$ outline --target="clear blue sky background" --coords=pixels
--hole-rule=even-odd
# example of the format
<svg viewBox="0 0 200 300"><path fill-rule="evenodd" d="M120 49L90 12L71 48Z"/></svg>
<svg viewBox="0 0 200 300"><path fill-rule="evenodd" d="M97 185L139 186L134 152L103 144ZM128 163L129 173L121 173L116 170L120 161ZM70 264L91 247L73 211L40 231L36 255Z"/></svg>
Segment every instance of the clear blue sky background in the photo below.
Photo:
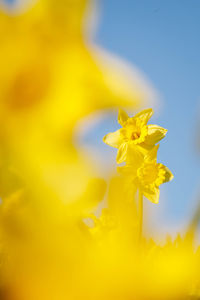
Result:
<svg viewBox="0 0 200 300"><path fill-rule="evenodd" d="M100 0L101 9L100 22L95 38L96 42L105 48L134 64L142 70L161 94L164 102L164 107L160 114L154 121L169 130L166 138L162 143L159 153L159 159L167 165L173 172L175 177L173 182L165 185L161 190L166 196L164 217L166 222L178 224L185 223L194 209L197 198L200 181L200 160L195 149L196 137L199 131L197 119L200 115L199 103L200 95L200 0L169 0L165 1L159 0ZM101 131L102 134L108 132L111 126Z"/></svg>

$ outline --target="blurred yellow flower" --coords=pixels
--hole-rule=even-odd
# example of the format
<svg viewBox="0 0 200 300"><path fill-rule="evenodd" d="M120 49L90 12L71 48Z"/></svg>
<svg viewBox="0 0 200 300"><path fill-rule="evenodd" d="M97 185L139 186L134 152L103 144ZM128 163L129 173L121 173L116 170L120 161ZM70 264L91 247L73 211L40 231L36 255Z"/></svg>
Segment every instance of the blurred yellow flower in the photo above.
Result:
<svg viewBox="0 0 200 300"><path fill-rule="evenodd" d="M159 199L159 192L160 194L159 187L160 185L173 179L173 175L169 169L161 163L157 163L157 151L160 145L157 145L144 156L141 152L137 151L132 152L127 158L126 165L122 167L118 167L118 171L122 174L130 178L132 184L138 188L147 199L154 203L158 203Z"/></svg>
<svg viewBox="0 0 200 300"><path fill-rule="evenodd" d="M151 117L153 113L153 109L145 109L137 114L133 117L129 118L125 111L119 109L118 121L122 128L112 133L107 134L103 139L104 142L110 146L118 148L117 159L117 163L121 163L126 160L128 149L130 147L139 149L143 151L147 149L149 150L165 136L167 132L167 130L159 126L155 125L147 125L147 123Z"/></svg>
<svg viewBox="0 0 200 300"><path fill-rule="evenodd" d="M139 85L131 74L124 80L126 73L117 59L112 59L99 47L93 45L90 37L88 20L92 10L93 1L81 0L61 0L58 5L57 0L39 0L20 14L9 15L2 11L0 13L1 53L0 62L1 66L0 75L0 85L1 99L0 103L1 115L12 119L13 127L29 122L36 117L46 121L46 127L54 123L54 128L60 131L63 127L71 134L77 120L97 110L119 106L139 106L141 102L149 97L144 84Z"/></svg>
<svg viewBox="0 0 200 300"><path fill-rule="evenodd" d="M105 50L93 45L90 32L91 26L90 17L93 13L94 1L82 0L60 0L42 0L34 1L30 0L30 5L20 11L0 10L0 19L1 50L0 63L1 67L0 74L0 155L3 161L2 172L8 173L8 169L15 169L18 177L23 178L23 184L29 186L31 181L31 188L38 191L37 199L43 197L48 191L50 199L53 195L63 202L77 202L87 188L92 177L99 177L86 155L74 147L74 129L80 119L100 110L122 106L135 107L148 98L150 93L146 88L146 84L138 84L138 78L131 75L124 66L120 61L107 54ZM14 180L11 186L15 187ZM16 192L14 188L11 192Z"/></svg>

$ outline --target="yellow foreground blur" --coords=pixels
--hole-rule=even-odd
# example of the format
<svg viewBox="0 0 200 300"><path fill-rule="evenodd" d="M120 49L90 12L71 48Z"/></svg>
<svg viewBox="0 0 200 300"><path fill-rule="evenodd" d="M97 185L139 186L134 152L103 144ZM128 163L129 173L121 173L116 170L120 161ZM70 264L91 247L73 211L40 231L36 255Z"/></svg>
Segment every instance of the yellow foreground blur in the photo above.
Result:
<svg viewBox="0 0 200 300"><path fill-rule="evenodd" d="M198 299L200 283L198 274L200 265L199 250L194 250L194 227L183 238L179 237L174 241L168 240L164 246L160 246L152 240L148 240L139 233L140 221L138 214L137 199L138 195L135 189L127 188L127 179L116 175L107 182L98 173L87 156L74 146L73 137L75 127L80 119L96 111L121 107L138 108L148 100L148 88L125 71L124 67L103 50L91 44L89 22L94 1L78 0L38 0L27 9L17 13L2 8L0 12L0 31L1 41L0 52L0 193L0 254L1 259L0 300L52 300L105 299L135 300L188 299ZM172 174L160 164L163 172L159 173L159 184L172 179ZM99 217L93 215L102 200L107 204ZM145 176L149 157L145 157L145 169L140 166L140 177L148 181ZM149 175L152 179L158 167L153 158L154 173ZM149 193L154 193L158 180L154 182ZM141 134L136 131L133 136L135 140ZM166 134L164 130L159 140ZM143 195L147 195L143 186Z"/></svg>

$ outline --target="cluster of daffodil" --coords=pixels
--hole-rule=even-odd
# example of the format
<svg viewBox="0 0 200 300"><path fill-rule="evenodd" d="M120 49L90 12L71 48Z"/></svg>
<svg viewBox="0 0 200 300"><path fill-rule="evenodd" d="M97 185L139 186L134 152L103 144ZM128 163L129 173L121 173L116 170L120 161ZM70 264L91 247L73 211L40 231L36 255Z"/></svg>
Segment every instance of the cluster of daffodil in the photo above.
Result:
<svg viewBox="0 0 200 300"><path fill-rule="evenodd" d="M198 299L200 287L198 275L200 263L199 250L195 252L193 247L196 222L184 237L178 237L173 241L169 238L163 246L144 237L138 241L138 210L136 204L137 188L141 199L143 195L156 204L159 197L159 185L172 179L172 174L165 166L156 162L158 143L166 134L166 130L156 125L146 125L152 114L152 109L145 110L130 119L121 109L119 115L119 123L123 126L120 130L105 137L104 141L110 145L118 148L117 163L126 162L125 166L119 167L119 171L127 176L114 176L109 181L108 188L105 180L89 157L74 142L74 131L80 120L89 114L106 108L127 107L136 108L152 94L146 84L142 83L138 76L132 76L129 68L98 47L91 44L89 21L95 1L79 0L24 0L25 7L11 12L0 0L0 34L1 38L0 73L0 258L0 300L78 300L82 299L111 300L134 300ZM140 227L142 222L142 201L140 202Z"/></svg>
<svg viewBox="0 0 200 300"><path fill-rule="evenodd" d="M147 198L154 203L158 203L159 197L159 187L161 184L172 180L173 176L169 169L161 163L157 163L157 153L159 145L155 145L166 136L167 130L157 125L146 125L153 113L153 109L146 109L131 118L122 110L119 111L118 121L122 128L113 133L107 134L104 138L104 142L110 146L118 148L117 159L117 163L126 162L126 165L118 168L119 172L131 178L132 184Z"/></svg>
<svg viewBox="0 0 200 300"><path fill-rule="evenodd" d="M157 152L160 145L155 145L166 136L167 130L157 125L147 125L147 124L153 113L153 109L146 109L131 118L123 110L119 110L118 121L122 128L112 133L107 134L103 139L106 144L118 148L117 159L117 163L125 162L126 166L118 167L119 172L127 177L127 183L129 180L129 188L139 192L139 211L140 235L142 228L143 200L143 195L153 203L158 203L160 194L159 187L160 185L173 179L173 175L169 169L161 163L157 163Z"/></svg>

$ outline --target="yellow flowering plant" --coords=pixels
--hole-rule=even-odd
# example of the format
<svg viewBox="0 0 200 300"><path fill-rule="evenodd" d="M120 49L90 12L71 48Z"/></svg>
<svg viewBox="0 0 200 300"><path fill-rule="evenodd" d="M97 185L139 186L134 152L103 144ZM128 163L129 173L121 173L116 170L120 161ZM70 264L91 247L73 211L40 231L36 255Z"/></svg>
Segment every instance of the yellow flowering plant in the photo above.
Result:
<svg viewBox="0 0 200 300"><path fill-rule="evenodd" d="M143 218L143 195L153 203L158 203L160 192L159 187L160 185L173 179L173 175L169 169L161 163L157 163L157 153L159 145L154 146L163 138L167 132L167 130L157 125L146 125L153 113L153 109L146 109L136 114L133 118L129 118L125 111L119 109L118 121L123 127L115 132L107 134L103 139L105 143L111 146L119 148L117 155L117 162L120 163L126 161L126 166L118 167L118 171L122 174L127 177L128 187L136 192L138 189L139 197L139 207L138 211L139 225L139 236L141 235Z"/></svg>

